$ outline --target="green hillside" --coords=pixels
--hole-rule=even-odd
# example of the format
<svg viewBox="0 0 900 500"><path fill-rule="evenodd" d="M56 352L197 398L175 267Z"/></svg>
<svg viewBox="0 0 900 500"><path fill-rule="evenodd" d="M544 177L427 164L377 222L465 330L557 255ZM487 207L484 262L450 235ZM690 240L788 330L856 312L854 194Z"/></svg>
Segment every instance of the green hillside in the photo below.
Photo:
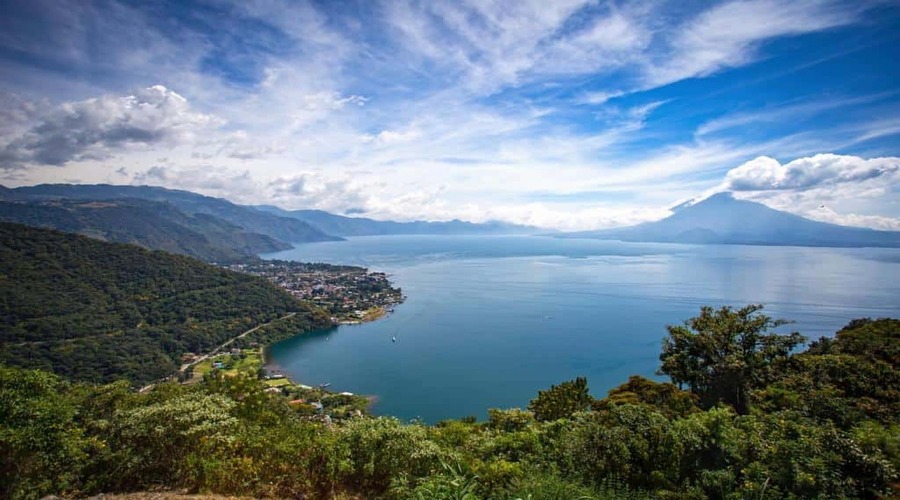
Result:
<svg viewBox="0 0 900 500"><path fill-rule="evenodd" d="M266 235L246 231L230 223L208 214L187 214L166 203L134 199L118 200L62 200L23 202L0 202L0 221L18 223L76 233L108 241L134 244L148 248L186 255L210 262L230 262L255 258L257 254L273 252L292 248L288 244Z"/></svg>
<svg viewBox="0 0 900 500"><path fill-rule="evenodd" d="M75 497L130 491L209 493L258 498L458 500L710 499L897 498L900 460L898 355L900 319L856 320L830 340L820 340L804 353L789 352L801 336L770 333L773 322L753 306L737 310L705 308L683 326L672 326L662 354L663 370L691 390L634 376L600 400L591 397L583 377L539 392L526 409L490 410L486 423L463 417L433 426L362 416L331 420L300 409L253 376L211 374L195 385L162 384L148 394L134 394L123 382L104 386L73 384L47 373L0 368L0 498L37 498L53 494Z"/></svg>
<svg viewBox="0 0 900 500"><path fill-rule="evenodd" d="M0 222L0 361L7 364L51 371L72 379L99 382L127 379L139 384L172 374L184 352L203 352L250 328L294 311L304 318L307 330L329 325L326 314L313 309L262 279L220 269L193 259L129 245L108 243L80 236Z"/></svg>

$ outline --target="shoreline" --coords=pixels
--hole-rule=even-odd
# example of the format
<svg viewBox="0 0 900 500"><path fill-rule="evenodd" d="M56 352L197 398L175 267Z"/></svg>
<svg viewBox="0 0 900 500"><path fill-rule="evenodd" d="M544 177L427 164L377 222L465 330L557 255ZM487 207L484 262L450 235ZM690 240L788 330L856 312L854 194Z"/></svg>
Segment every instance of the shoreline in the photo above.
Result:
<svg viewBox="0 0 900 500"><path fill-rule="evenodd" d="M385 306L376 306L363 311L359 319L345 319L336 321L336 326L349 325L357 325L375 321L388 316L393 312L393 305L389 308Z"/></svg>
<svg viewBox="0 0 900 500"><path fill-rule="evenodd" d="M276 343L303 335L308 334L312 332L303 332L291 337L279 341L272 344L268 344L260 346L260 355L263 368L268 370L270 367L274 369L273 371L288 381L288 385L303 388L313 388L332 395L343 394L343 391L339 392L328 387L315 386L311 386L300 381L287 374L277 365L270 360L269 352L269 348ZM394 308L403 302L388 307L380 306L371 308L365 312L364 316L358 320L347 320L335 321L333 328L336 330L343 326L348 326L359 325L376 321L386 318L393 314ZM379 400L379 396L374 394L370 395L354 394L354 396L365 398L368 402L365 410L369 413ZM405 296L401 298L405 300Z"/></svg>

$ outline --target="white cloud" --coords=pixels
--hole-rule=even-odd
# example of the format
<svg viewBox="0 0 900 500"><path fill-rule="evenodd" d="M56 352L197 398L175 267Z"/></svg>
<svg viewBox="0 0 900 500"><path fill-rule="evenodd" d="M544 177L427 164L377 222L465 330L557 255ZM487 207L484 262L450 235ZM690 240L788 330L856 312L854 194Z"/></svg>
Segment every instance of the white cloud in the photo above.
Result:
<svg viewBox="0 0 900 500"><path fill-rule="evenodd" d="M898 91L889 91L880 93L853 97L823 96L813 100L805 100L801 102L785 103L749 112L741 112L731 113L708 121L700 125L695 132L698 136L702 136L730 131L736 128L763 124L767 125L781 123L787 120L795 122L829 111L871 103L896 95ZM890 126L884 135L892 133ZM889 116L891 110L884 114ZM864 140L873 137L865 137Z"/></svg>
<svg viewBox="0 0 900 500"><path fill-rule="evenodd" d="M601 105L612 99L625 95L625 92L618 90L613 90L611 91L605 91L587 92L576 98L576 103L594 105Z"/></svg>
<svg viewBox="0 0 900 500"><path fill-rule="evenodd" d="M134 146L172 147L193 141L201 130L222 124L215 116L194 111L182 96L160 85L156 85L123 97L107 95L82 101L65 103L36 116L31 116L31 126L20 134L9 138L0 155L7 165L37 164L42 165L63 165L69 162L90 159L106 159L118 151Z"/></svg>
<svg viewBox="0 0 900 500"><path fill-rule="evenodd" d="M428 2L393 2L387 7L386 18L401 38L401 47L441 69L449 77L460 82L463 88L478 95L491 94L507 86L517 86L542 76L555 75L581 75L602 69L619 67L630 62L650 43L650 33L635 16L625 9L598 8L587 0L547 2L537 1L507 2ZM585 8L595 9L581 26L573 29L567 25Z"/></svg>
<svg viewBox="0 0 900 500"><path fill-rule="evenodd" d="M868 159L850 155L819 154L811 157L799 158L785 164L768 157L758 157L728 171L720 184L691 200L695 203L717 192L732 191L740 198L763 203L773 208L797 214L811 219L845 225L900 231L900 217L880 215L876 212L898 211L895 202L895 188L900 182L900 157L888 157Z"/></svg>
<svg viewBox="0 0 900 500"><path fill-rule="evenodd" d="M362 138L363 142L379 145L388 145L409 142L419 138L422 134L420 130L414 128L406 130L383 130L375 135L364 135Z"/></svg>
<svg viewBox="0 0 900 500"><path fill-rule="evenodd" d="M842 225L850 226L865 227L882 230L900 231L900 218L895 218L876 215L840 214L836 212L831 208L825 205L821 205L814 210L806 210L801 214L811 219Z"/></svg>
<svg viewBox="0 0 900 500"><path fill-rule="evenodd" d="M271 180L263 187L266 197L271 203L288 208L315 208L343 214L352 209L366 209L370 199L368 193L353 183L349 176L342 176L335 178L313 173L302 173L285 177L281 177Z"/></svg>
<svg viewBox="0 0 900 500"><path fill-rule="evenodd" d="M670 50L666 57L655 59L645 67L645 83L652 88L688 78L706 76L722 69L743 65L757 57L756 50L761 42L778 37L815 32L856 22L859 12L866 7L862 5L853 6L828 0L800 0L788 2L776 0L737 0L714 6L688 22L674 33L668 43Z"/></svg>
<svg viewBox="0 0 900 500"><path fill-rule="evenodd" d="M727 172L722 188L727 190L740 191L793 190L804 190L847 183L862 183L872 180L882 184L900 181L900 158L893 157L869 159L831 154L820 154L812 157L797 159L783 165L775 159L764 157L757 158Z"/></svg>
<svg viewBox="0 0 900 500"><path fill-rule="evenodd" d="M236 202L246 202L257 199L260 194L255 182L251 178L250 172L246 170L239 172L216 166L206 165L201 168L177 168L168 166L156 165L137 173L132 178L132 183L140 185L157 185L174 189L181 189L188 190L211 196L221 196Z"/></svg>

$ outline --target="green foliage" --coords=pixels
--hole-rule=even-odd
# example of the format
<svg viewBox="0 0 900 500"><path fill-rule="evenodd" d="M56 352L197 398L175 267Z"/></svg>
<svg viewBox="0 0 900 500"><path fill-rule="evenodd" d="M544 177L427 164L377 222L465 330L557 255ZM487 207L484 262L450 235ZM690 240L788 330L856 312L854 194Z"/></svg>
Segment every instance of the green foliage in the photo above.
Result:
<svg viewBox="0 0 900 500"><path fill-rule="evenodd" d="M146 487L155 483L178 484L190 471L185 469L184 457L191 452L207 454L213 454L219 449L229 447L234 440L233 434L239 422L231 413L236 404L232 399L216 394L188 394L169 400L118 412L111 422L111 445L115 451L111 457L113 476L120 487Z"/></svg>
<svg viewBox="0 0 900 500"><path fill-rule="evenodd" d="M562 478L557 475L534 471L514 481L508 489L509 493L498 498L529 500L626 500L644 498L648 497L633 492L623 484L613 485L605 484L598 489L593 488Z"/></svg>
<svg viewBox="0 0 900 500"><path fill-rule="evenodd" d="M449 420L432 427L385 418L364 417L327 420L320 415L302 416L281 397L264 392L266 386L252 373L228 377L213 372L196 385L160 384L144 395L132 392L125 381L102 386L68 383L51 374L2 367L0 375L0 497L34 498L53 493L76 497L106 492L164 488L238 496L288 498L510 499L688 499L875 498L895 496L900 462L900 425L894 412L894 357L898 321L890 320L854 321L833 340L819 342L808 352L791 354L761 379L771 381L766 387L751 385L745 414L724 402L701 411L694 404L696 395L636 376L585 411L586 382L572 381L539 393L540 409L551 408L559 418L537 418L531 410L490 410L488 422L476 423L473 419ZM341 407L345 397L319 393L315 396Z"/></svg>
<svg viewBox="0 0 900 500"><path fill-rule="evenodd" d="M340 442L346 446L349 452L350 476L354 484L363 491L378 492L385 492L392 482L404 480L408 477L421 477L428 476L440 466L442 455L441 449L433 442L427 439L427 430L424 426L416 424L403 425L397 419L383 417L379 418L350 420L340 431Z"/></svg>
<svg viewBox="0 0 900 500"><path fill-rule="evenodd" d="M402 488L393 492L396 496L406 496L419 500L476 500L480 498L476 493L479 487L478 476L466 473L458 462L454 465L441 461L443 473L431 475L408 494L404 495Z"/></svg>
<svg viewBox="0 0 900 500"><path fill-rule="evenodd" d="M834 341L834 348L840 353L866 357L873 361L881 361L895 368L900 362L900 320L896 319L884 318L873 320L867 318L852 321L838 332Z"/></svg>
<svg viewBox="0 0 900 500"><path fill-rule="evenodd" d="M255 345L270 345L314 329L331 328L330 316L323 310L316 308L305 314L300 314L274 321L235 341L230 347L243 348L251 347Z"/></svg>
<svg viewBox="0 0 900 500"><path fill-rule="evenodd" d="M601 400L594 401L591 406L597 411L603 411L613 405L626 404L643 404L648 405L670 417L675 416L683 416L700 410L696 404L697 396L689 392L681 390L671 383L659 383L640 376L631 376L627 382L609 391L608 396Z"/></svg>
<svg viewBox="0 0 900 500"><path fill-rule="evenodd" d="M0 223L0 363L53 371L70 379L98 382L126 379L141 384L171 375L177 367L181 353L205 351L255 326L295 311L290 324L295 333L329 325L328 317L260 278L225 271L185 257L140 249L129 245L113 244L53 231Z"/></svg>
<svg viewBox="0 0 900 500"><path fill-rule="evenodd" d="M792 357L794 362L778 381L755 392L754 398L758 407L770 412L787 408L818 419L831 421L846 430L864 419L874 419L883 423L897 422L900 417L900 373L897 369L898 351L900 344L900 321L889 319L869 320L855 320L838 332L834 339L822 339L814 343L808 351Z"/></svg>
<svg viewBox="0 0 900 500"><path fill-rule="evenodd" d="M707 408L721 402L731 405L740 413L746 413L748 409L748 392L755 387L760 387L774 380L779 368L784 365L793 349L806 341L803 336L795 332L785 335L766 333L769 329L782 325L785 321L777 321L759 312L763 309L763 305L750 305L737 310L727 306L716 310L710 307L703 307L699 316L690 319L682 326L667 326L669 335L664 341L660 359L662 363L660 372L669 375L676 384L687 384L691 391L698 395L702 404Z"/></svg>
<svg viewBox="0 0 900 500"><path fill-rule="evenodd" d="M533 412L536 419L540 421L545 421L571 417L574 413L587 410L593 399L590 395L587 384L587 378L579 377L572 381L567 381L544 391L539 391L538 396L529 403L528 409Z"/></svg>
<svg viewBox="0 0 900 500"><path fill-rule="evenodd" d="M506 432L517 432L525 429L535 421L534 415L529 411L524 411L520 409L512 409L504 410L492 408L488 410L489 419L487 424L490 428Z"/></svg>
<svg viewBox="0 0 900 500"><path fill-rule="evenodd" d="M563 446L559 451L566 459L564 470L570 474L597 485L603 480L611 477L632 485L644 488L668 486L676 472L673 467L676 463L670 455L673 451L670 436L671 423L664 415L641 406L629 405L616 405L604 412L584 415L567 428L561 441Z"/></svg>
<svg viewBox="0 0 900 500"><path fill-rule="evenodd" d="M20 371L0 366L0 498L37 498L51 493L71 491L75 487L77 472L97 443L86 437L73 420L77 409L65 392L67 386L54 375L35 371Z"/></svg>

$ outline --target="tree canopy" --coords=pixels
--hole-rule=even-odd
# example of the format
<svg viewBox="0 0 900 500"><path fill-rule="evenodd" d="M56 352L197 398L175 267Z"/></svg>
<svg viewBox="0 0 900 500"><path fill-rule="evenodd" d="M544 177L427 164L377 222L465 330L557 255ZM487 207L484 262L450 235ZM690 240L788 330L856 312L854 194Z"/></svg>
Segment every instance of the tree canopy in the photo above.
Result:
<svg viewBox="0 0 900 500"><path fill-rule="evenodd" d="M534 413L536 420L545 421L567 418L579 411L587 410L592 400L585 377L579 377L574 380L555 385L546 390L538 392L538 396L529 403L528 409Z"/></svg>
<svg viewBox="0 0 900 500"><path fill-rule="evenodd" d="M781 320L775 320L761 313L763 305L749 305L736 310L727 306L717 309L702 307L699 315L686 321L683 325L667 325L668 336L663 342L660 373L669 375L675 384L688 386L693 393L697 394L705 408L721 402L731 405L740 413L746 413L748 408L748 393L751 387L765 383L773 378L778 366L786 361L793 349L805 342L806 338L796 332L786 334L770 333L769 330L788 323Z"/></svg>

